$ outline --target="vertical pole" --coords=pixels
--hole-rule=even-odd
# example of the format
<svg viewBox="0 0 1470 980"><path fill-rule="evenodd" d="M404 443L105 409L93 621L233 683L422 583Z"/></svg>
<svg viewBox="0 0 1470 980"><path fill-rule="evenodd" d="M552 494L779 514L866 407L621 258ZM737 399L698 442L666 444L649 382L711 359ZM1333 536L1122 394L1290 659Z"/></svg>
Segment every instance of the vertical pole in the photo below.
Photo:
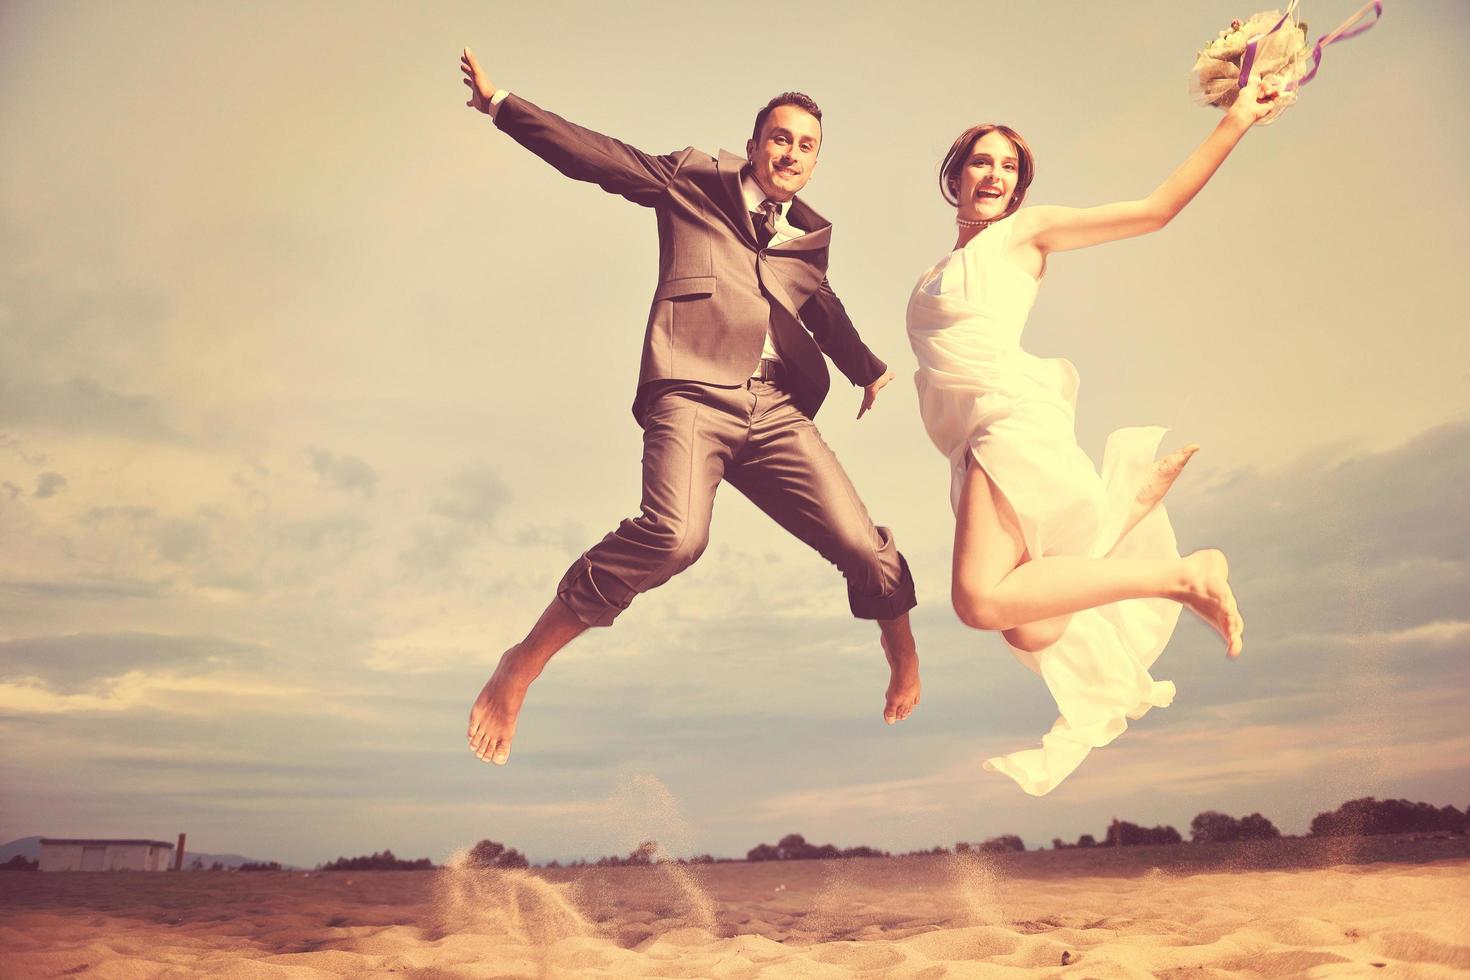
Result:
<svg viewBox="0 0 1470 980"><path fill-rule="evenodd" d="M182 870L185 848L186 834L181 832L178 836L174 865L174 871Z"/></svg>

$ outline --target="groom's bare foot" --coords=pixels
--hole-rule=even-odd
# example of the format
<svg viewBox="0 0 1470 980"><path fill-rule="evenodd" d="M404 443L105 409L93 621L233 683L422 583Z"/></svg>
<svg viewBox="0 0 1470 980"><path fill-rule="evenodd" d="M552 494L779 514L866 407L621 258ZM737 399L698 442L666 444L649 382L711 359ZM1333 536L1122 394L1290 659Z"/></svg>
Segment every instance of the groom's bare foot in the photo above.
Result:
<svg viewBox="0 0 1470 980"><path fill-rule="evenodd" d="M519 712L529 687L540 671L525 664L518 644L505 651L495 671L485 684L471 709L469 717L468 740L470 749L480 760L502 765L507 762Z"/></svg>
<svg viewBox="0 0 1470 980"><path fill-rule="evenodd" d="M1215 629L1227 644L1227 657L1238 657L1242 649L1243 620L1228 582L1228 563L1222 552L1211 548L1192 553L1184 558L1186 573L1183 587L1175 598L1187 606Z"/></svg>
<svg viewBox="0 0 1470 980"><path fill-rule="evenodd" d="M908 717L919 702L921 687L917 652L912 642L891 642L887 636L881 636L880 641L890 667L891 675L885 698L884 721L893 724Z"/></svg>

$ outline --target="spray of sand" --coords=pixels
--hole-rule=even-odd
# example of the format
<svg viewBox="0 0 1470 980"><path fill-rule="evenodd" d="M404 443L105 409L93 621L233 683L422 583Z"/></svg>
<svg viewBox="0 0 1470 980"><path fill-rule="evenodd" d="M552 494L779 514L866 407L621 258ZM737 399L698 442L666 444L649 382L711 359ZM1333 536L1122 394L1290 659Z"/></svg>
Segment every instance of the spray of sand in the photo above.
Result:
<svg viewBox="0 0 1470 980"><path fill-rule="evenodd" d="M468 851L460 851L439 871L436 886L437 927L441 933L492 935L540 949L567 938L597 936L599 932L578 900L596 905L596 896L580 892L577 884L552 884L529 870L478 867L468 861ZM602 814L601 826L613 828L620 848L628 852L642 852L649 861L648 873L659 876L670 888L684 924L713 934L717 933L716 906L689 866L677 864L669 855L687 853L691 841L688 826L676 799L663 782L650 774L634 773L623 777L614 793L593 810Z"/></svg>
<svg viewBox="0 0 1470 980"><path fill-rule="evenodd" d="M1003 909L999 893L999 885L1002 879L990 857L982 852L970 851L951 855L946 860L948 875L956 907L956 917L964 926L975 926L999 924L1003 921Z"/></svg>
<svg viewBox="0 0 1470 980"><path fill-rule="evenodd" d="M822 862L823 885L815 898L812 910L806 917L802 927L811 932L811 941L824 942L843 939L859 928L857 905L860 893L855 880L853 866L850 860L830 860Z"/></svg>
<svg viewBox="0 0 1470 980"><path fill-rule="evenodd" d="M438 929L443 933L474 934L504 938L516 943L541 948L567 938L593 935L596 931L566 895L568 886L556 886L525 870L478 867L469 863L467 851L460 851L437 873L435 909Z"/></svg>
<svg viewBox="0 0 1470 980"><path fill-rule="evenodd" d="M653 864L674 888L686 910L689 924L712 934L717 932L715 904L689 867L677 863L673 855L688 853L693 845L688 825L676 798L661 780L649 773L631 773L622 777L618 788L608 800L610 823L619 830L623 846L630 850L644 848Z"/></svg>

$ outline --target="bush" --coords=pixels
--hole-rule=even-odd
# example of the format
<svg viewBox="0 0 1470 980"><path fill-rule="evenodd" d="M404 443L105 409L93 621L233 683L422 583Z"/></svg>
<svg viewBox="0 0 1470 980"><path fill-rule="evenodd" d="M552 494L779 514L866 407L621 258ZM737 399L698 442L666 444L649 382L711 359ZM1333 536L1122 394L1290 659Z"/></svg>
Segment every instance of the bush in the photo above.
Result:
<svg viewBox="0 0 1470 980"><path fill-rule="evenodd" d="M1240 840L1259 840L1280 838L1281 834L1271 821L1258 813L1253 813L1239 820Z"/></svg>
<svg viewBox="0 0 1470 980"><path fill-rule="evenodd" d="M1240 836L1240 822L1229 815L1215 811L1205 811L1195 815L1190 825L1192 843L1218 843L1238 840Z"/></svg>
<svg viewBox="0 0 1470 980"><path fill-rule="evenodd" d="M1196 843L1217 843L1244 840L1256 840L1280 838L1280 832L1267 818L1256 812L1246 817L1238 819L1216 811L1205 811L1195 816L1191 823L1191 840Z"/></svg>
<svg viewBox="0 0 1470 980"><path fill-rule="evenodd" d="M1021 852L1025 851L1025 844L1019 836L1011 834L997 836L977 844L972 845L975 851L989 853Z"/></svg>
<svg viewBox="0 0 1470 980"><path fill-rule="evenodd" d="M409 860L398 859L389 849L372 855L350 858L340 857L334 861L323 865L319 865L317 870L326 871L406 870L427 870L435 868L433 864L428 858Z"/></svg>
<svg viewBox="0 0 1470 980"><path fill-rule="evenodd" d="M1412 803L1405 799L1379 801L1372 797L1347 801L1335 810L1318 814L1311 822L1310 833L1314 836L1342 836L1445 831L1464 834L1470 831L1466 814L1451 805L1439 808L1424 802Z"/></svg>
<svg viewBox="0 0 1470 980"><path fill-rule="evenodd" d="M0 865L0 871L37 871L40 862L28 859L20 854L16 854L8 861Z"/></svg>
<svg viewBox="0 0 1470 980"><path fill-rule="evenodd" d="M529 866L528 860L516 849L508 849L501 843L482 838L469 852L466 858L466 864L472 867L487 868L525 868Z"/></svg>
<svg viewBox="0 0 1470 980"><path fill-rule="evenodd" d="M774 846L762 843L748 851L746 857L747 861L847 858L858 857L887 857L888 853L865 845L841 850L832 844L812 845L800 834L787 834Z"/></svg>
<svg viewBox="0 0 1470 980"><path fill-rule="evenodd" d="M1104 844L1108 846L1126 846L1181 843L1182 838L1172 826L1157 826L1153 828L1146 828L1124 821L1114 820L1109 828Z"/></svg>

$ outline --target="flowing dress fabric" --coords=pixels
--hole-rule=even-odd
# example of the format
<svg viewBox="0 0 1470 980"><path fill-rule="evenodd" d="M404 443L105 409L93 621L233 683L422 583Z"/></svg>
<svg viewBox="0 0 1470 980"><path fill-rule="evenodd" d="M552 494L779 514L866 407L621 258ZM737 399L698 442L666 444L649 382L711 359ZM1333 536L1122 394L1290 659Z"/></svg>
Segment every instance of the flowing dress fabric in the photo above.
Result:
<svg viewBox="0 0 1470 980"><path fill-rule="evenodd" d="M1061 555L1178 558L1177 542L1162 503L1119 540L1136 495L1147 478L1165 428L1141 427L1118 429L1107 440L1101 474L1077 444L1074 431L1078 374L1069 360L1039 358L1021 349L1020 338L1039 283L1006 256L1014 215L993 224L920 277L907 308L907 329L919 366L915 377L924 425L935 446L951 461L951 504L957 509L966 468L973 457L1012 508L1029 556ZM986 760L985 768L1011 776L1028 794L1045 795L1071 773L1092 749L1109 743L1152 707L1168 706L1176 693L1173 683L1154 680L1148 672L1175 628L1181 607L1168 599L1134 599L1074 613L1059 641L1036 654L1011 647L1017 658L1043 678L1061 714L1040 746Z"/></svg>

